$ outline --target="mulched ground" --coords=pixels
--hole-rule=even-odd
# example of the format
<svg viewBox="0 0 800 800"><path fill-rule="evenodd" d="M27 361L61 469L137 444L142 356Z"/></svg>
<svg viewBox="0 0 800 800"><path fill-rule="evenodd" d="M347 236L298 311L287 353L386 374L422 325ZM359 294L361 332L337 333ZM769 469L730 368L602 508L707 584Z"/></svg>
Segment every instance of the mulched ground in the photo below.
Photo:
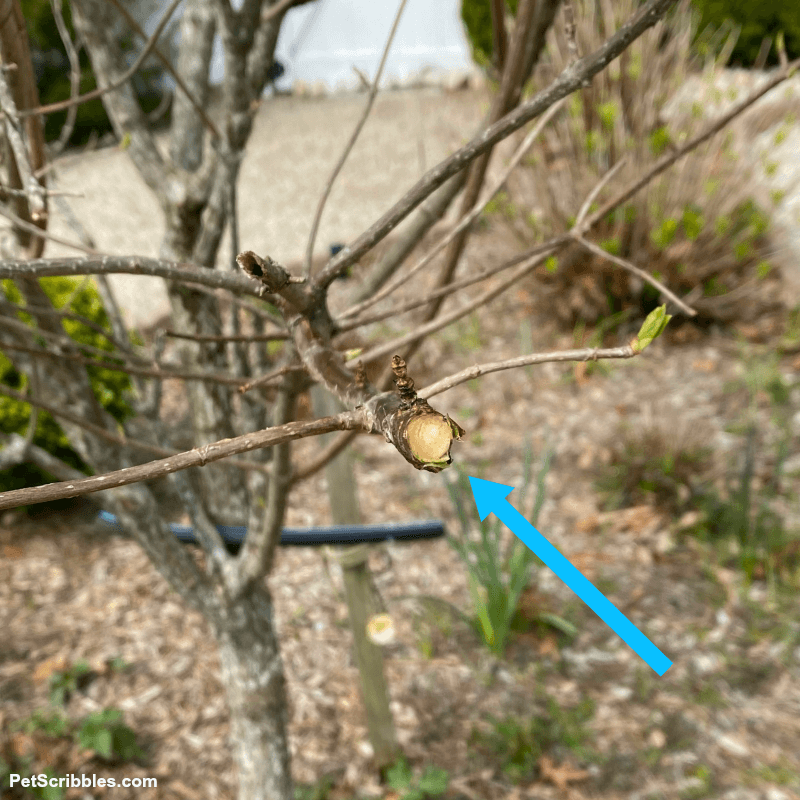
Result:
<svg viewBox="0 0 800 800"><path fill-rule="evenodd" d="M748 406L742 364L730 333L699 336L683 330L634 360L607 363L594 371L559 363L496 374L438 396L433 404L459 421L469 433L453 454L466 472L517 486L521 480L523 443L529 437L537 454L548 441L557 451L538 527L675 662L660 679L546 569L536 572L522 604L529 617L548 609L577 625L575 640L536 625L515 639L502 661L491 656L447 604L470 614L470 597L463 567L446 540L376 548L372 562L378 587L396 622L399 639L386 650L386 668L399 740L415 769L432 763L449 771L451 798L724 798L728 800L788 800L800 797L800 624L796 592L772 596L763 580L745 588L737 571L710 558L699 543L678 533L675 519L649 505L604 512L593 482L609 460L623 425L662 425L666 436L695 436L711 444L721 466L737 463L744 439L728 430ZM31 758L37 772L47 763L58 773L158 777L158 789L114 789L115 798L234 798L236 781L227 741L229 728L215 647L207 627L165 584L136 545L94 522L86 507L29 520L13 512L0 519L0 745L5 760ZM327 573L318 549L283 548L270 580L289 688L294 777L302 784L333 776L332 798L366 796L397 797L380 788L373 773L338 568ZM410 369L419 386L470 364L517 355L529 333L533 349L565 348L574 343L533 309L534 283L522 283L516 292L432 340ZM459 529L446 489L448 471L436 476L412 470L378 437L360 437L355 447L355 473L365 522L442 518L453 536ZM72 721L109 706L120 708L146 754L143 764L109 764L68 741L22 730L15 724L48 707L48 677L82 659L95 671L64 707ZM286 523L293 527L328 523L324 477L318 475L296 489ZM515 756L522 765L533 741L523 728L537 715L549 720L545 755L514 783L505 767ZM514 245L484 232L468 269ZM800 408L797 355L787 355L779 366L793 383L792 409ZM756 460L756 486L768 479L773 451L764 447ZM800 413L794 412L790 459L800 458ZM503 721L512 718L524 725L498 746ZM768 430L769 402L757 396L759 423ZM66 797L105 797L108 790L70 790ZM305 440L294 451L300 461L320 445ZM785 495L782 510L797 525L797 507ZM392 331L378 324L370 334L385 340ZM572 724L580 704L589 719Z"/></svg>

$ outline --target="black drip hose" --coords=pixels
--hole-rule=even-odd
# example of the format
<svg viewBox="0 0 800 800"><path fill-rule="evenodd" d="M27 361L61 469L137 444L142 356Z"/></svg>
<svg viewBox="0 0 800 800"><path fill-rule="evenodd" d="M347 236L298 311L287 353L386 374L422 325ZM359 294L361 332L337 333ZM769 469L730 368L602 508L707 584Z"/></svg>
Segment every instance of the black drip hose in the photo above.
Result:
<svg viewBox="0 0 800 800"><path fill-rule="evenodd" d="M317 545L341 545L392 540L409 540L442 537L445 533L444 524L438 520L427 520L392 524L348 525L321 527L302 529L284 528L281 534L280 545L312 546ZM232 526L218 525L217 528L229 552L234 554L238 552L246 536L246 528L242 526ZM180 541L189 544L197 544L198 540L191 526L170 523L169 528ZM102 522L121 528L116 517L109 512L100 511L98 517Z"/></svg>

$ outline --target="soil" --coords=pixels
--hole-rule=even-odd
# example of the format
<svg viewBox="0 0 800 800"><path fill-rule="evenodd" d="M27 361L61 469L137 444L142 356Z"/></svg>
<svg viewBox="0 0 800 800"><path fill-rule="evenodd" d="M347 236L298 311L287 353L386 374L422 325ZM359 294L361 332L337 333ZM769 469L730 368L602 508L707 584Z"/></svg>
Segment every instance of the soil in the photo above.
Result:
<svg viewBox="0 0 800 800"><path fill-rule="evenodd" d="M500 372L455 388L431 401L468 430L452 454L463 473L521 487L526 440L538 460L549 446L555 454L537 527L674 661L660 678L544 567L535 569L521 605L521 627L502 658L491 655L459 613L473 615L466 570L447 539L375 547L370 566L396 626L396 641L385 649L385 665L399 739L414 770L433 764L449 772L449 798L536 798L790 800L800 795L800 623L789 549L774 552L774 566L786 569L783 588L775 589L761 572L747 583L738 565L686 531L698 515L684 497L680 508L666 509L646 498L618 510L606 510L595 481L627 463L618 456L627 431L655 431L665 445L710 446L713 462L698 485L721 490L724 476L737 475L745 448L741 419L750 412L759 432L752 485L761 498L774 483L779 426L770 421L777 408L765 390L749 392L746 385L771 349L740 342L733 330L703 331L678 325L637 359L596 364L557 364ZM114 798L233 799L237 784L228 741L229 725L216 650L203 618L184 607L137 546L96 521L90 505L28 517L12 512L0 518L0 746L5 762L30 760L36 771L158 778L158 789L114 789ZM327 570L320 549L282 548L270 581L288 684L293 771L299 785L331 778L330 798L403 796L380 786L373 768L339 569ZM429 341L408 369L418 387L472 364L576 345L535 302L537 286L532 280ZM364 522L442 519L451 538L463 533L446 488L456 467L437 475L416 471L379 438L363 436L353 445L355 475ZM108 707L119 708L145 754L138 762L110 763L68 739L23 727L36 711L49 711L49 680L83 659L90 666L62 710L73 722ZM800 358L785 352L775 367L789 387L785 476L769 506L794 530L800 530L797 501L800 484ZM295 528L329 523L324 474L300 484L291 497L286 524ZM465 274L511 252L519 245L501 224L483 229L463 265ZM366 336L383 341L407 325L408 317L370 328ZM575 625L575 637L535 621L545 611ZM321 446L318 441L301 441L293 451L300 464ZM106 797L107 789L68 790L67 798ZM620 344L636 330L620 329Z"/></svg>

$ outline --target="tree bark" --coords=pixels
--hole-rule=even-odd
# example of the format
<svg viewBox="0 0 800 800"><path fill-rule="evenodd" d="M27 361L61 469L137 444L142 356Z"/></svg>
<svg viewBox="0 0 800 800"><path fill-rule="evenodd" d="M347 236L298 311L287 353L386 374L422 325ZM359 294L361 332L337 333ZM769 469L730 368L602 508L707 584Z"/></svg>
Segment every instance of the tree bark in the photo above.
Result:
<svg viewBox="0 0 800 800"><path fill-rule="evenodd" d="M239 800L294 800L288 743L286 682L273 619L273 604L269 591L263 583L253 583L235 602L224 610L214 632L219 645L222 674L231 716L231 743L239 774Z"/></svg>

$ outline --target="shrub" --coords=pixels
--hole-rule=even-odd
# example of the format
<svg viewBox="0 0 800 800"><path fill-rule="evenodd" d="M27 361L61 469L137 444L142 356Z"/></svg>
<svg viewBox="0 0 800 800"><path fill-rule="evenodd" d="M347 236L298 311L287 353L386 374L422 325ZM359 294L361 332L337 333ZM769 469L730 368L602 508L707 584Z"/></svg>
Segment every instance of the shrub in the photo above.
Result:
<svg viewBox="0 0 800 800"><path fill-rule="evenodd" d="M609 252L639 265L682 297L687 295L703 321L755 321L768 311L781 309L779 273L766 267L773 249L766 197L754 196L750 171L736 155L732 131L719 134L658 177L595 227L590 236ZM561 233L575 222L573 216L602 175L625 160L594 206L642 174L662 155L700 130L702 107L677 108L665 122L667 102L692 73L699 69L714 70L717 64L694 57L691 45L696 28L686 1L671 18L649 30L586 88L572 95L539 140L525 166L509 181L509 195L517 207L530 210L531 241ZM627 308L645 315L664 300L650 284L575 244L560 252L557 263L537 268L537 299L570 328L579 320L591 324ZM637 8L637 0L601 4L580 0L576 4L577 38L581 53L591 52ZM535 85L547 85L566 65L569 53L559 19L548 34L547 57L536 67Z"/></svg>
<svg viewBox="0 0 800 800"><path fill-rule="evenodd" d="M109 322L97 289L90 281L63 277L41 279L41 285L56 308L81 316L100 326L105 330L110 330ZM118 422L122 422L134 413L128 401L131 380L126 374L90 365L87 369L93 389L100 403ZM33 443L75 468L84 472L88 470L78 454L71 446L56 420L48 412L41 412L38 416ZM31 408L28 404L0 395L0 416L3 432L25 434L31 415ZM24 464L0 471L0 491L7 491L47 482L53 478L36 467ZM115 349L103 335L79 321L64 319L63 326L65 333L78 343L102 349L110 353ZM10 359L0 353L0 381L20 393L28 387L28 378L17 370ZM12 281L4 279L2 286L6 299L16 305L20 304L21 296ZM31 324L31 316L20 310L17 318Z"/></svg>

